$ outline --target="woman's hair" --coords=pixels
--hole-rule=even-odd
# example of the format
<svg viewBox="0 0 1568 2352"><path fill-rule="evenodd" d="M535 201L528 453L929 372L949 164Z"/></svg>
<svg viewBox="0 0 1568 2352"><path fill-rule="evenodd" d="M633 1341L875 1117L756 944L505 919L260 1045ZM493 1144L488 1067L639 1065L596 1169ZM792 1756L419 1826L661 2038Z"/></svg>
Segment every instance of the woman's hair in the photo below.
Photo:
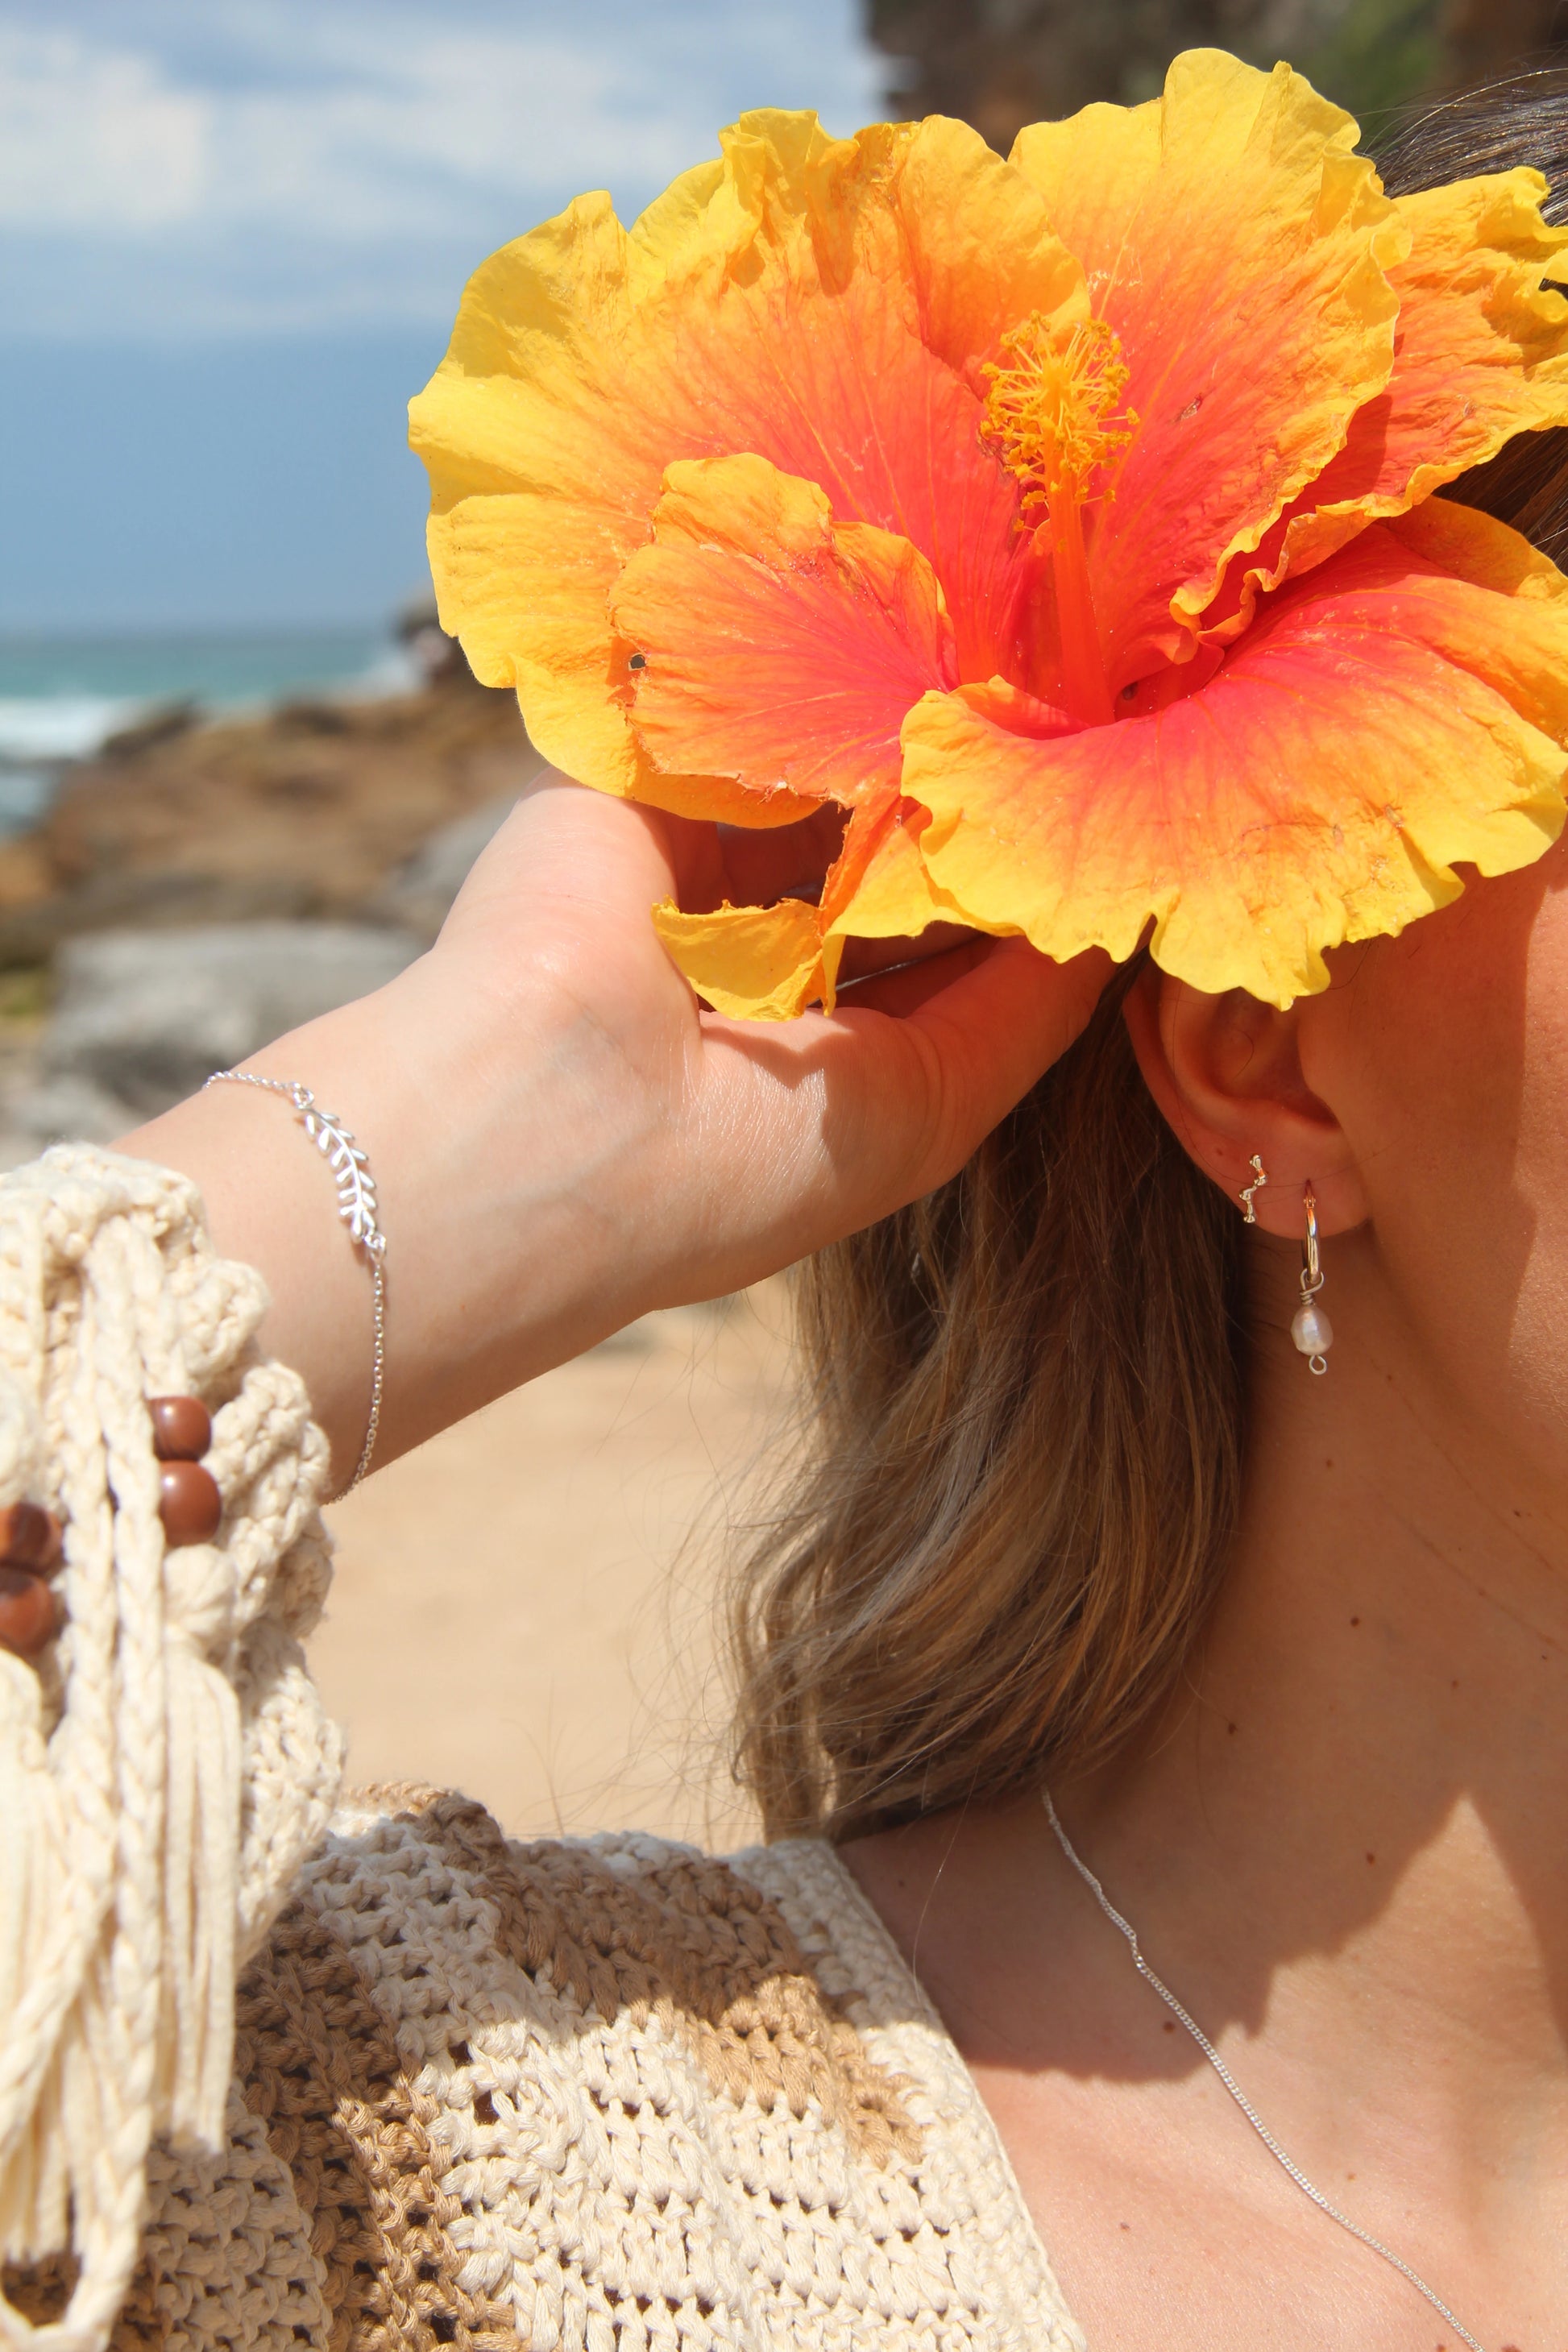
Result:
<svg viewBox="0 0 1568 2352"><path fill-rule="evenodd" d="M1131 971L1103 1000L1085 1033L952 1181L926 1198L808 1261L796 1279L810 1412L806 1448L786 1502L756 1539L734 1592L732 1631L740 1671L736 1765L773 1837L822 1830L841 1838L969 1799L995 1799L1105 1758L1149 1715L1179 1676L1222 1578L1237 1519L1245 1445L1247 1350L1239 1213L1192 1164L1143 1087L1121 1014ZM1568 212L1568 71L1537 71L1441 102L1399 129L1377 157L1393 194L1523 162L1550 181L1549 218ZM1525 435L1447 492L1511 523L1555 558L1568 546L1568 428Z"/></svg>

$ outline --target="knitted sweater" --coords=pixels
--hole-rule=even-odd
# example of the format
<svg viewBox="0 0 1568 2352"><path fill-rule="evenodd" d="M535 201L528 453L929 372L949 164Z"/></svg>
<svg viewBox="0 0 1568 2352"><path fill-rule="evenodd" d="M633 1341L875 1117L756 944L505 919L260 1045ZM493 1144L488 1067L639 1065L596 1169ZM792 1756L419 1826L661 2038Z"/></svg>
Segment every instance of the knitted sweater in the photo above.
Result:
<svg viewBox="0 0 1568 2352"><path fill-rule="evenodd" d="M1080 2346L992 2125L951 2039L831 1847L806 1840L719 1860L642 1835L515 1845L468 1800L410 1789L324 1813L337 1749L300 1671L298 1643L325 1589L315 1496L325 1457L295 1380L254 1353L259 1286L213 1259L189 1186L142 1165L72 1148L0 1186L0 1502L41 1500L66 1520L66 1633L40 1675L0 1653L0 2336L56 2352L289 2352L305 2343L327 2352L634 2352L634 2347L1026 2352ZM163 1554L144 1397L197 1389L216 1406L212 1466L226 1507L216 1543Z"/></svg>
<svg viewBox="0 0 1568 2352"><path fill-rule="evenodd" d="M328 2351L641 2352L641 2347L1031 2352L1080 2346L989 2120L956 2051L830 1846L803 1841L720 1861L644 1835L510 1845L483 1810L464 1799L408 1790L343 1811L239 1991L237 2083L226 2153L157 2151L143 2255L115 2337L115 2352L291 2351L303 2341Z"/></svg>

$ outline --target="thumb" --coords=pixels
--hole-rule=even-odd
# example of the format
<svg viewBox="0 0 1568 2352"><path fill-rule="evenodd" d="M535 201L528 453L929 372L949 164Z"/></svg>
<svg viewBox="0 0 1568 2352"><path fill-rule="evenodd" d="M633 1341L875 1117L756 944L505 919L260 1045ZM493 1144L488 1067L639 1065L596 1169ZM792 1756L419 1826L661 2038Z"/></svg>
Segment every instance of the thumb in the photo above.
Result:
<svg viewBox="0 0 1568 2352"><path fill-rule="evenodd" d="M866 992L857 991L841 1019L856 1030L881 1118L901 1127L910 1160L902 1200L911 1199L948 1180L1082 1032L1116 967L1098 948L1061 964L1044 957L1020 938L974 942L876 983L879 1009L861 1009Z"/></svg>
<svg viewBox="0 0 1568 2352"><path fill-rule="evenodd" d="M1083 1029L1113 967L1099 950L1058 966L1016 940L972 940L921 965L862 984L833 1016L813 1013L773 1026L702 1016L706 1056L731 1116L716 1123L745 1166L756 1226L781 1264L858 1230L946 1181Z"/></svg>

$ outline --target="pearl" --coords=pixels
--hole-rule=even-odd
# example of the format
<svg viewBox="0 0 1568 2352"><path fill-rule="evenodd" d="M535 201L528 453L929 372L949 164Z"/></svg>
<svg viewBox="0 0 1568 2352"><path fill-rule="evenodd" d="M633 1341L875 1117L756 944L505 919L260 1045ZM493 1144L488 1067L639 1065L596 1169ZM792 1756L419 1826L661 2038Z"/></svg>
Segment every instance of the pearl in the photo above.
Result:
<svg viewBox="0 0 1568 2352"><path fill-rule="evenodd" d="M1333 1343L1332 1327L1325 1312L1313 1301L1305 1301L1297 1310L1290 1328L1292 1340L1298 1350L1308 1357L1324 1354Z"/></svg>

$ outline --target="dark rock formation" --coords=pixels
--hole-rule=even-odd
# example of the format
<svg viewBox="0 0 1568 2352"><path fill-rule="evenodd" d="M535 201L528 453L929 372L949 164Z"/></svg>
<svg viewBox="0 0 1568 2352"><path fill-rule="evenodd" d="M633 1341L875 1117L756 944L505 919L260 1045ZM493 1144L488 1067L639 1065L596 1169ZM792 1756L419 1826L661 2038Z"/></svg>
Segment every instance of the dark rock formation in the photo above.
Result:
<svg viewBox="0 0 1568 2352"><path fill-rule="evenodd" d="M869 37L895 61L889 82L893 103L904 113L946 112L969 120L1004 153L1023 123L1066 115L1096 100L1134 104L1157 93L1171 57L1186 47L1219 46L1264 67L1287 57L1329 95L1363 117L1404 103L1427 91L1502 73L1522 58L1541 55L1568 34L1564 0L865 0Z"/></svg>

